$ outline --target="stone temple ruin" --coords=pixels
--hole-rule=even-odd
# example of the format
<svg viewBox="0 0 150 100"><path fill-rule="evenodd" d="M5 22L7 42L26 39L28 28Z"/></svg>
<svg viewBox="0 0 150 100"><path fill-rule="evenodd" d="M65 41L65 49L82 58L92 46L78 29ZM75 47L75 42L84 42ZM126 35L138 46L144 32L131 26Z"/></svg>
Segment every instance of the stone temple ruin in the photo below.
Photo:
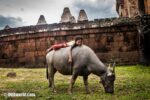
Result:
<svg viewBox="0 0 150 100"><path fill-rule="evenodd" d="M59 22L64 23L68 23L68 22L72 23L76 23L75 17L73 16L72 15L69 8L67 7L65 7L62 14L61 19L61 21ZM88 18L85 11L82 9L81 9L79 13L78 19L77 22L89 21L88 20Z"/></svg>
<svg viewBox="0 0 150 100"><path fill-rule="evenodd" d="M39 19L37 23L37 25L40 25L47 24L46 20L45 19L44 15L40 15Z"/></svg>
<svg viewBox="0 0 150 100"><path fill-rule="evenodd" d="M71 15L70 9L67 7L65 7L63 11L63 13L61 17L61 21L59 22L64 23L68 23L66 22L75 23L76 22L75 17Z"/></svg>
<svg viewBox="0 0 150 100"><path fill-rule="evenodd" d="M3 30L0 30L0 66L11 67L15 66L36 67L45 67L45 60L46 50L52 45L56 43L73 40L76 35L81 35L84 39L84 43L92 48L96 53L99 58L105 63L110 63L111 59L115 59L117 64L136 64L140 63L145 64L150 64L150 54L150 45L150 17L148 12L142 10L146 3L144 3L142 7L138 10L140 14L136 16L132 17L124 16L126 17L121 17L122 16L120 12L125 10L121 6L127 3L122 4L123 0L117 0L117 4L116 8L120 17L118 18L114 18L96 19L89 21L86 13L82 8L79 13L77 21L72 15L68 7L64 8L61 18L60 23L48 24L47 23L43 15L41 15L36 25L32 26L28 26L13 28L10 26L5 27Z"/></svg>
<svg viewBox="0 0 150 100"><path fill-rule="evenodd" d="M85 11L83 10L84 9L80 10L78 18L78 22L87 21L88 21L88 18Z"/></svg>

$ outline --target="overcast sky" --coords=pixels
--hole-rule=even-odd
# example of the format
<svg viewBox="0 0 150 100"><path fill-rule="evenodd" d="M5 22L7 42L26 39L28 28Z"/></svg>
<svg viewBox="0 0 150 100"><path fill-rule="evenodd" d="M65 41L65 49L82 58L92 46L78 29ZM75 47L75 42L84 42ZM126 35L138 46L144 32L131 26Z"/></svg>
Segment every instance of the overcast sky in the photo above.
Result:
<svg viewBox="0 0 150 100"><path fill-rule="evenodd" d="M0 29L3 29L7 24L12 27L26 26L29 25L36 25L37 22L40 15L44 15L48 24L54 23L58 23L60 20L63 10L64 7L69 7L72 15L77 19L80 9L84 9L86 12L89 19L90 20L101 18L116 17L118 16L116 12L116 0L0 0Z"/></svg>

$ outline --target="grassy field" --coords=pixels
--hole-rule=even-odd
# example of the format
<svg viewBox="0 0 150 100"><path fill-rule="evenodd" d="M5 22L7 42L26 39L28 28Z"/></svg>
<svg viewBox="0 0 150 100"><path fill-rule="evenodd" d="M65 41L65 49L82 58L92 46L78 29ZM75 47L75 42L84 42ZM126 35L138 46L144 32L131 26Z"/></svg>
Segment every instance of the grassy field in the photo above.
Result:
<svg viewBox="0 0 150 100"><path fill-rule="evenodd" d="M96 76L92 74L89 77L89 87L91 91L91 94L85 94L84 87L82 79L82 77L78 77L78 78L74 86L73 93L72 95L68 95L67 91L70 78L70 76L64 76L58 73L56 73L55 77L55 81L57 92L56 94L52 93L52 90L48 88L48 82L46 78L46 70L43 68L35 69L17 68L11 69L13 68L0 68L0 100L51 100L150 100L150 67L140 66L142 65L138 65L134 66L120 66L116 67L116 75L115 88L115 92L112 96L112 94L106 94L101 84L99 84L99 77ZM35 97L7 97L8 93L31 93L35 94ZM15 78L11 78L6 76L8 72L12 72L10 71L16 72L17 76Z"/></svg>

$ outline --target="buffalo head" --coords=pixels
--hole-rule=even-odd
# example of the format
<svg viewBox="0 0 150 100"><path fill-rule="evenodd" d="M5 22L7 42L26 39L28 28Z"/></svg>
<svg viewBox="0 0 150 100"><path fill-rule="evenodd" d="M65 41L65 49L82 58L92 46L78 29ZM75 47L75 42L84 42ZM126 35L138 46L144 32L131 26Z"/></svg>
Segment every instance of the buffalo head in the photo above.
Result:
<svg viewBox="0 0 150 100"><path fill-rule="evenodd" d="M106 93L113 93L114 92L114 88L115 74L115 62L112 67L114 68L109 67L111 66L109 64L108 71L106 73L101 76L101 83L102 83Z"/></svg>

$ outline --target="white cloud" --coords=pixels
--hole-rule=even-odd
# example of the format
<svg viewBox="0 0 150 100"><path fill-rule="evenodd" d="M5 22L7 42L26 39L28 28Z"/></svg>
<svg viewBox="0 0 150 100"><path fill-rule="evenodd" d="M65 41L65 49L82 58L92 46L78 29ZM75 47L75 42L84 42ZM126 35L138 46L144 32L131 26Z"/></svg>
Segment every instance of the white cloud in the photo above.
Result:
<svg viewBox="0 0 150 100"><path fill-rule="evenodd" d="M0 29L2 29L7 25L9 25L11 27L17 27L21 25L23 25L22 19L18 17L19 18L11 17L7 17L0 15Z"/></svg>
<svg viewBox="0 0 150 100"><path fill-rule="evenodd" d="M117 16L115 9L115 1L117 0L0 0L0 14L4 16L21 17L24 23L23 25L35 25L37 22L40 15L43 14L45 17L47 22L50 23L58 23L60 20L62 12L64 7L69 7L71 11L72 15L74 15L77 19L80 8L81 9L85 9L85 12L86 10L88 16L91 20L95 18L97 18L112 17Z"/></svg>
<svg viewBox="0 0 150 100"><path fill-rule="evenodd" d="M77 0L75 1L74 2L74 8L76 9L76 13L79 9L83 9L82 8L86 10L87 14L90 19L98 18L115 17L117 16L117 14L115 10L115 6L113 5L117 5L116 4L115 0Z"/></svg>

